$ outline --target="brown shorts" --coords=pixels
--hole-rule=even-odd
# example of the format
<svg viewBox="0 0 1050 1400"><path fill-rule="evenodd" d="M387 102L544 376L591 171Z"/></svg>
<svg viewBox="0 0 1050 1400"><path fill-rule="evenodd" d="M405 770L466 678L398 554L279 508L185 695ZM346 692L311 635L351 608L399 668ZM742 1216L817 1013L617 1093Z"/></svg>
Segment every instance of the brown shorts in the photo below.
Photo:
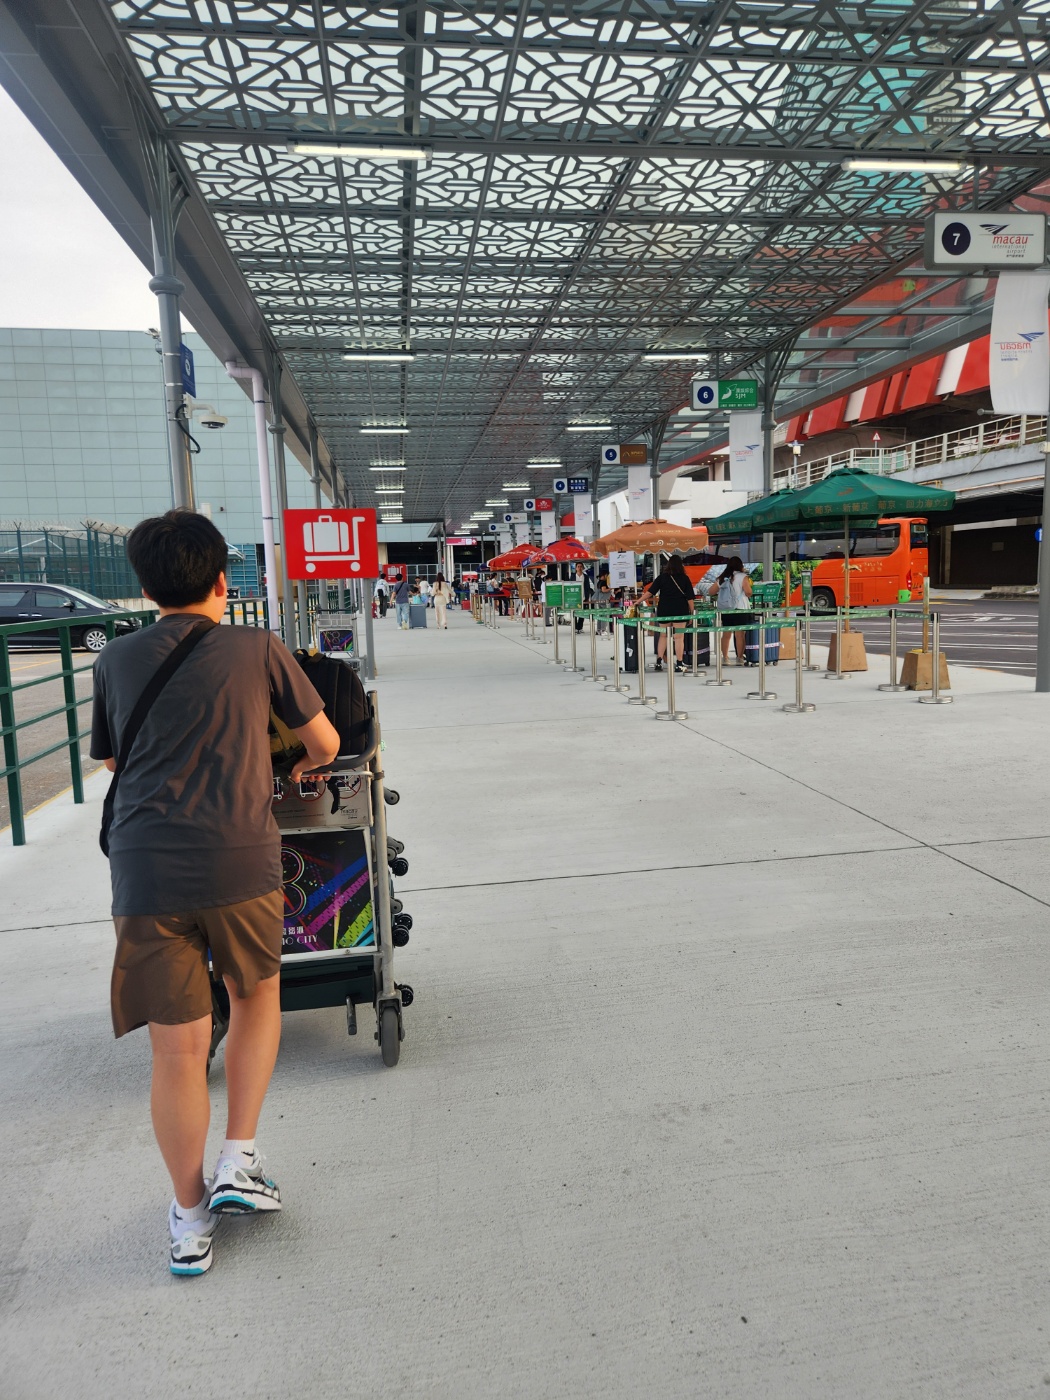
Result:
<svg viewBox="0 0 1050 1400"><path fill-rule="evenodd" d="M279 973L282 940L284 900L281 888L269 893L240 903L176 914L114 916L117 944L111 987L111 1009L116 1037L151 1022L168 1025L188 1023L210 1015L212 1007L208 962L209 949L216 973L231 979L239 997L250 996L258 983Z"/></svg>

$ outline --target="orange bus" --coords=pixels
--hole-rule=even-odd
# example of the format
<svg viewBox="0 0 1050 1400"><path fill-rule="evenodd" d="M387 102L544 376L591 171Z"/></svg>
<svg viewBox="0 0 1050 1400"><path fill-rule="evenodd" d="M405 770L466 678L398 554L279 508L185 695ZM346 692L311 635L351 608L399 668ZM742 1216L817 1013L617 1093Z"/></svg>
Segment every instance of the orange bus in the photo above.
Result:
<svg viewBox="0 0 1050 1400"><path fill-rule="evenodd" d="M876 527L850 527L850 606L888 606L898 603L901 590L906 590L912 600L921 600L924 580L929 572L927 521L923 518L893 517L879 520ZM843 570L844 532L821 532L792 538L792 559L806 562L818 560L811 572L812 584L811 607L813 611L829 611L844 604ZM792 591L791 604L802 605L802 594L800 586ZM778 557L783 560L783 545L780 541Z"/></svg>

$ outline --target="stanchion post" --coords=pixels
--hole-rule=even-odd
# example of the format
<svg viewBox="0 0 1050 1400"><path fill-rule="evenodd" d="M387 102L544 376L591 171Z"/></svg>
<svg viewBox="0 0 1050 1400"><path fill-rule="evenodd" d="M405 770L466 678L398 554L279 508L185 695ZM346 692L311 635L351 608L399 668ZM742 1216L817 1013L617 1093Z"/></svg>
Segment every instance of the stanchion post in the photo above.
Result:
<svg viewBox="0 0 1050 1400"><path fill-rule="evenodd" d="M602 688L606 690L612 690L616 693L629 693L630 687L621 683L620 674L619 652L620 648L620 639L617 634L617 624L622 622L623 618L611 617L610 621L613 644L613 660L614 670L613 681Z"/></svg>
<svg viewBox="0 0 1050 1400"><path fill-rule="evenodd" d="M821 669L812 662L811 643L811 611L809 602L805 602L804 615L805 641L805 669L812 672Z"/></svg>
<svg viewBox="0 0 1050 1400"><path fill-rule="evenodd" d="M635 621L638 631L638 696L628 698L628 703L640 705L655 704L655 697L647 697L645 691L645 626L644 619L640 617Z"/></svg>
<svg viewBox="0 0 1050 1400"><path fill-rule="evenodd" d="M560 665L560 609L556 605L553 610L554 644L554 651L553 658L549 658L556 665Z"/></svg>
<svg viewBox="0 0 1050 1400"><path fill-rule="evenodd" d="M596 627L593 609L589 614L589 632L590 658L591 666L589 679L593 682L597 681Z"/></svg>
<svg viewBox="0 0 1050 1400"><path fill-rule="evenodd" d="M898 635L897 612L896 608L890 608L889 612L890 620L890 680L888 684L881 684L877 687L879 691L888 692L898 692L906 689L906 687L898 683Z"/></svg>
<svg viewBox="0 0 1050 1400"><path fill-rule="evenodd" d="M759 690L746 693L746 698L757 698L761 700L776 699L778 694L766 690L766 647L765 628L762 624L765 619L765 613L759 613L758 645L759 649Z"/></svg>
<svg viewBox="0 0 1050 1400"><path fill-rule="evenodd" d="M722 624L721 614L716 609L715 616L715 628L711 635L716 654L715 663L715 677L707 679L706 684L717 686L732 685L732 679L723 677L723 659L721 646Z"/></svg>
<svg viewBox="0 0 1050 1400"><path fill-rule="evenodd" d="M919 703L928 704L951 704L954 696L940 694L940 620L939 613L932 613L932 690L930 695L919 696Z"/></svg>
<svg viewBox="0 0 1050 1400"><path fill-rule="evenodd" d="M802 635L803 623L801 619L796 618L795 627L796 631L795 640L795 683L796 695L794 704L787 704L781 707L784 712L791 713L806 713L815 711L815 705L804 701L803 694L803 658Z"/></svg>
<svg viewBox="0 0 1050 1400"><path fill-rule="evenodd" d="M675 689L674 628L674 623L668 623L665 630L665 658L668 662L667 667L667 709L663 711L654 711L654 718L674 721L688 718L687 712L676 711Z"/></svg>
<svg viewBox="0 0 1050 1400"><path fill-rule="evenodd" d="M842 609L836 609L836 667L834 671L829 669L825 671L825 679L843 679L842 664Z"/></svg>
<svg viewBox="0 0 1050 1400"><path fill-rule="evenodd" d="M577 665L577 640L576 617L576 608L569 610L571 650L571 660L570 665L564 668L566 672L575 673L582 673L585 669Z"/></svg>

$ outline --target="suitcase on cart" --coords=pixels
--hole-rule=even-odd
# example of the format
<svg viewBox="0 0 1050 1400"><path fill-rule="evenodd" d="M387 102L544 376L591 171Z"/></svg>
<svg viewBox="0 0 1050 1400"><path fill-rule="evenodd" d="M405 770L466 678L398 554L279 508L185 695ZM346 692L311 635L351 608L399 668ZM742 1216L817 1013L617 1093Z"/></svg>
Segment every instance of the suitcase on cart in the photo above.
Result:
<svg viewBox="0 0 1050 1400"><path fill-rule="evenodd" d="M776 665L779 660L780 645L779 640L779 630L775 628L766 628L761 630L765 638L765 659L767 665ZM760 629L748 630L745 636L745 664L757 666L759 662L759 645Z"/></svg>

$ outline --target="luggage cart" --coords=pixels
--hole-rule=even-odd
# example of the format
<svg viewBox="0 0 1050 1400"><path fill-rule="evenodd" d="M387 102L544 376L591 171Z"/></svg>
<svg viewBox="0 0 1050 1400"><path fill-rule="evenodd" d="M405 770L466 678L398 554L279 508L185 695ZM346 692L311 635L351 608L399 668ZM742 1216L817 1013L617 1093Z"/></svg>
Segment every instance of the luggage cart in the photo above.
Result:
<svg viewBox="0 0 1050 1400"><path fill-rule="evenodd" d="M316 616L318 650L323 654L343 656L352 659L356 658L356 642L358 623L358 614L353 611L337 611L319 610Z"/></svg>
<svg viewBox="0 0 1050 1400"><path fill-rule="evenodd" d="M397 791L386 787L382 765L377 696L369 692L371 720L364 752L335 760L328 779L291 781L289 766L274 769L274 813L281 834L285 908L280 991L282 1012L345 1005L348 1035L357 1035L357 1006L372 1004L376 1018L376 1038L384 1065L396 1066L404 1036L403 1009L413 1002L412 988L394 981L394 949L407 944L413 921L393 892L393 878L409 871L403 843L387 835L385 808L400 801ZM229 1010L224 985L213 981L213 1055L228 1026Z"/></svg>

